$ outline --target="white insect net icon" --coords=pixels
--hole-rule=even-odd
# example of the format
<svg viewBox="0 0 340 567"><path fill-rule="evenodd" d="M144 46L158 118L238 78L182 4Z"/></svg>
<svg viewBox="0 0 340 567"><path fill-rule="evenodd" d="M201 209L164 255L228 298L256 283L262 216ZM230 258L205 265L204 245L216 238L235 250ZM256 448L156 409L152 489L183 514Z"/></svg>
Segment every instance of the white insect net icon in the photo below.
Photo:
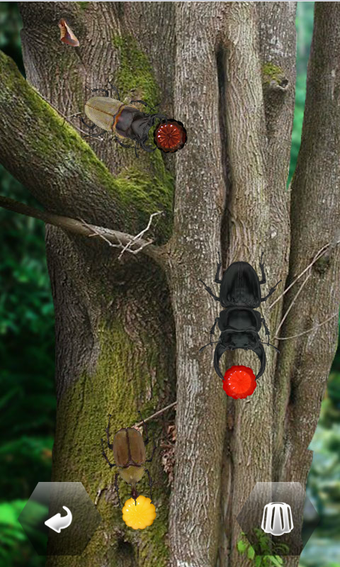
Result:
<svg viewBox="0 0 340 567"><path fill-rule="evenodd" d="M292 531L294 527L293 522L292 514L291 510L290 505L282 502L271 502L264 507L261 528L265 533L269 533L275 536L280 536L284 534Z"/></svg>

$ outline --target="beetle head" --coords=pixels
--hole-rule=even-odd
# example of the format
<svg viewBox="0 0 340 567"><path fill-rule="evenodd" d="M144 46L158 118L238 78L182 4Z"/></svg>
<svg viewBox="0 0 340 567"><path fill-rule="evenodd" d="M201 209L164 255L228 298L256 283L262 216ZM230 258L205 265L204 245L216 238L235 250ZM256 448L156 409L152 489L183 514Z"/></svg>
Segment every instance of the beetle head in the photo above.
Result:
<svg viewBox="0 0 340 567"><path fill-rule="evenodd" d="M142 147L145 142L147 142L150 129L154 125L154 120L153 116L145 115L136 117L133 121L131 129L134 135L134 139L141 144Z"/></svg>
<svg viewBox="0 0 340 567"><path fill-rule="evenodd" d="M135 501L135 505L137 505L136 499L138 498L138 493L135 487L136 486L133 486L131 492L131 496Z"/></svg>

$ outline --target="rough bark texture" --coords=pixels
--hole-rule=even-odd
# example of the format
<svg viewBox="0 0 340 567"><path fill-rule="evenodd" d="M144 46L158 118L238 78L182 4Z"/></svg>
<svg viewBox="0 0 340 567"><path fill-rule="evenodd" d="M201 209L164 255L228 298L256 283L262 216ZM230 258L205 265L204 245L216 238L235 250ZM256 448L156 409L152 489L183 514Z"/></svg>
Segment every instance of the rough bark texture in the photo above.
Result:
<svg viewBox="0 0 340 567"><path fill-rule="evenodd" d="M170 275L176 327L177 349L177 426L175 483L170 512L170 542L174 566L207 567L215 564L218 546L220 482L226 400L219 381L215 380L211 362L211 351L198 352L214 319L214 307L198 278L209 281L216 268L217 253L220 248L220 223L225 192L221 159L221 144L218 118L219 114L217 56L219 27L215 24L224 14L224 6L217 3L195 5L195 9L188 3L176 4L176 38L177 42L175 92L175 106L188 129L189 144L187 150L178 155L176 173L175 224L170 249L171 256Z"/></svg>
<svg viewBox="0 0 340 567"><path fill-rule="evenodd" d="M56 313L56 385L58 400L57 426L53 460L53 480L81 480L93 500L98 489L107 487L97 506L104 520L81 558L49 558L48 566L245 567L252 564L235 550L241 532L236 519L257 481L301 482L304 488L311 460L308 447L315 429L326 380L336 347L337 331L336 318L311 333L279 343L281 355L267 349L267 367L251 399L234 401L226 396L212 368L212 352L207 349L199 354L219 309L197 280L201 278L210 286L216 270L217 252L221 249L224 268L237 259L248 261L257 269L263 251L268 290L282 277L276 296L303 270L323 245L333 243L317 263L280 330L279 339L301 333L338 311L340 291L339 224L339 117L340 6L335 3L317 3L301 151L291 190L286 190L294 100L295 64L295 2L281 3L57 3L22 3L24 57L28 80L65 116L81 110L91 88L105 88L111 79L125 97L141 98L183 121L188 131L188 145L173 157L141 154L140 159L109 141L88 140L95 153L27 85L4 56L0 58L0 161L27 186L49 212L134 234L145 227L149 214L162 208L168 213L152 232L166 261L166 269L144 255L117 262L117 254L103 242L49 226L47 230L47 253ZM112 490L112 477L100 455L100 444L109 411L113 413L112 430L135 423L138 408L146 415L175 399L175 366L177 376L176 467L171 496L158 458L152 468L157 519L151 529L134 534L122 523ZM301 286L303 279L271 309L272 299L261 308L272 336ZM57 23L64 16L80 40L79 50L60 44ZM225 355L226 364L239 363L258 368L254 354ZM298 557L286 559L287 567L297 567ZM172 211L174 175L176 179L174 215Z"/></svg>
<svg viewBox="0 0 340 567"><path fill-rule="evenodd" d="M81 480L94 501L98 488L107 487L97 505L104 520L81 558L49 558L50 566L103 565L165 565L167 552L164 540L167 528L168 492L167 479L161 468L159 453L151 467L158 521L146 532L136 533L125 526L112 488L113 476L101 455L100 440L104 433L109 413L113 413L112 432L138 421L137 408L146 416L175 398L172 312L164 274L157 266L142 256L135 260L127 257L119 264L115 251L99 242L68 234L49 226L46 239L47 254L56 314L56 384L58 399L56 434L53 456L53 480ZM157 104L159 92L165 92L167 57L161 35L153 44L157 54L163 54L157 67L147 53L143 40L149 45L149 22L163 23L157 16L158 5L144 5L90 4L83 7L75 3L47 4L31 3L20 6L24 25L22 36L27 78L45 98L66 115L82 110L92 88L106 88L111 78L123 97L142 98L151 104ZM104 192L100 217L97 208L98 195L85 184L88 168L85 163L72 175L71 182L83 184L81 196L74 201L82 204L72 206L69 186L64 186L63 194L69 202L68 208L51 210L105 226L129 231L133 234L144 228L151 212L162 209L168 213L154 234L159 245L169 234L173 183L160 154L151 156L142 153L140 158L109 141L102 143L90 137L89 141L115 178L108 175L112 183L122 183L124 189L123 206L117 202L117 191ZM77 51L60 43L58 24L60 17L65 17L80 39L81 45ZM51 153L63 171L56 177L62 183L69 154L63 157L51 143ZM54 194L41 180L39 187L50 196ZM125 501L128 491L121 482L121 499ZM147 483L145 478L140 491L147 495ZM153 432L159 438L160 430L155 423ZM131 91L139 85L139 92Z"/></svg>
<svg viewBox="0 0 340 567"><path fill-rule="evenodd" d="M316 3L313 38L308 69L306 102L301 146L298 161L291 188L292 201L291 210L291 245L288 284L309 264L323 245L330 243L325 255L316 262L282 329L282 337L298 334L326 320L329 316L338 312L340 294L339 233L340 207L339 195L340 99L339 52L340 28L340 6L335 3ZM338 331L337 316L321 328L290 341L282 341L280 360L277 370L276 403L279 414L284 414L284 420L280 420L280 433L277 437L275 448L276 462L275 479L287 482L296 481L305 486L313 454L308 449L316 427L330 366L336 351ZM295 295L301 288L305 279L304 277L286 296L284 310L288 309ZM289 563L289 567L299 564L297 560Z"/></svg>

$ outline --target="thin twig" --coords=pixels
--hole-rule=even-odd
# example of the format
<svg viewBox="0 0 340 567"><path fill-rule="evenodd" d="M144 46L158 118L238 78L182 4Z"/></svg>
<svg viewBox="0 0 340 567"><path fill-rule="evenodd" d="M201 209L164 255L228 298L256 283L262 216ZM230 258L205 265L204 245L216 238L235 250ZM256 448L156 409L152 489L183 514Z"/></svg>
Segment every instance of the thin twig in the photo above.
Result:
<svg viewBox="0 0 340 567"><path fill-rule="evenodd" d="M302 290L305 285L309 279L311 275L311 273L309 273L296 294L293 299L287 310L280 323L278 327L275 332L275 335L279 334L278 333L289 313L294 304Z"/></svg>
<svg viewBox="0 0 340 567"><path fill-rule="evenodd" d="M99 229L87 223L82 219L80 219L85 227L92 231L88 236L93 237L97 236L104 240L110 246L114 248L118 248L123 249L118 258L119 261L126 250L131 254L136 255L142 251L146 247L154 242L150 239L146 241L139 237L146 232L149 228L152 221L152 217L158 214L162 214L162 212L158 212L151 215L149 221L147 228L142 231L137 235L133 237L131 235L130 239L126 239L126 243L124 245L119 237L119 233L116 233L116 239L118 242L118 244L110 241L103 232L102 228ZM139 247L134 249L130 247L138 243L139 243Z"/></svg>
<svg viewBox="0 0 340 567"><path fill-rule="evenodd" d="M139 239L150 229L152 222L153 217L163 214L165 214L161 211L157 211L157 212L151 214L148 223L147 227L138 234L132 239L130 243L126 244L122 250L118 258L120 260L125 251L129 249L135 242L135 241Z"/></svg>
<svg viewBox="0 0 340 567"><path fill-rule="evenodd" d="M337 316L338 316L338 313L336 312L331 316L321 323L301 333L287 337L279 337L275 336L274 338L278 340L287 340L302 336L303 335L309 333L325 324L332 319Z"/></svg>
<svg viewBox="0 0 340 567"><path fill-rule="evenodd" d="M141 422L138 423L133 426L138 427L139 427L143 425L143 421L145 423L157 417L169 409L170 409L176 406L177 405L177 401L158 411L152 415L148 417Z"/></svg>
<svg viewBox="0 0 340 567"><path fill-rule="evenodd" d="M96 498L94 504L96 507L98 503L101 495L106 489L107 491L107 487L103 487L105 488L99 488L97 492Z"/></svg>
<svg viewBox="0 0 340 567"><path fill-rule="evenodd" d="M297 281L301 278L303 274L307 272L307 270L311 268L316 261L323 255L328 247L336 244L340 242L338 241L336 242L332 242L328 243L321 248L317 253L312 261L297 277L283 292L269 307L270 310L283 296L284 296Z"/></svg>
<svg viewBox="0 0 340 567"><path fill-rule="evenodd" d="M115 244L111 241L103 234L103 230L93 225L87 223L84 219L80 218L79 220L81 221L83 225L91 231L88 235L89 238L98 236L99 237L105 241L109 246L115 248L119 248L123 245L120 239L117 236L118 244Z"/></svg>

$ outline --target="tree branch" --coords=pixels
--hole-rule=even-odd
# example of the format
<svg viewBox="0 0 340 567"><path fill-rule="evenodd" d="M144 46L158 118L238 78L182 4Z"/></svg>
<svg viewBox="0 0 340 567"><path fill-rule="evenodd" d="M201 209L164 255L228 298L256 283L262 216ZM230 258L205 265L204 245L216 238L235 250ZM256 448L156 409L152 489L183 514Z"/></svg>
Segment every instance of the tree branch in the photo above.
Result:
<svg viewBox="0 0 340 567"><path fill-rule="evenodd" d="M45 209L55 214L73 218L83 218L91 224L110 227L130 233L137 233L145 227L151 214L156 210L171 211L171 188L164 169L159 175L149 163L149 174L141 167L136 176L136 168L131 175L129 169L114 177L89 146L72 127L22 76L12 60L0 52L0 163L29 190ZM163 238L168 237L171 214L163 222L158 224L157 237Z"/></svg>
<svg viewBox="0 0 340 567"><path fill-rule="evenodd" d="M8 210L32 217L60 228L68 232L82 236L88 237L99 236L111 246L123 250L117 259L121 259L122 255L125 251L135 254L141 252L154 260L163 267L166 261L164 249L153 245L151 241L147 241L141 238L140 235L132 236L128 234L89 224L84 221L39 210L9 198L0 196L0 206ZM154 214L150 218L147 228L142 231L144 234L151 224L151 218Z"/></svg>

